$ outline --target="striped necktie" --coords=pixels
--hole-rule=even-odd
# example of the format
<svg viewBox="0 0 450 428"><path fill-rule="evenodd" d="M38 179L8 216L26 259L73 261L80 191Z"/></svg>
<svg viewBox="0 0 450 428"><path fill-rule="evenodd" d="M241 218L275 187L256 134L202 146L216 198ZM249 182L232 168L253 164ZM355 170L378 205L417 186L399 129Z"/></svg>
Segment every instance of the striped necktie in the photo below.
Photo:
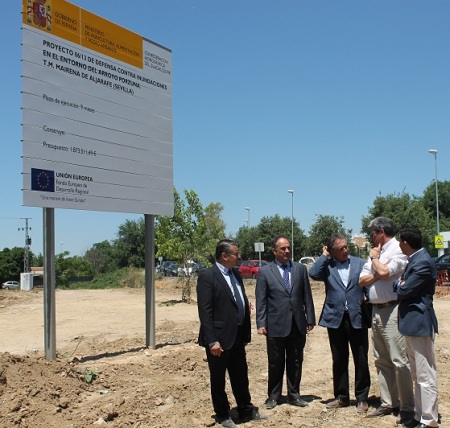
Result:
<svg viewBox="0 0 450 428"><path fill-rule="evenodd" d="M289 269L288 271L289 266L287 264L283 264L281 267L283 270L283 278L285 286L285 287L290 294L291 291L291 285L289 279Z"/></svg>
<svg viewBox="0 0 450 428"><path fill-rule="evenodd" d="M245 315L244 302L242 301L241 294L240 294L236 284L236 281L232 272L232 269L229 269L228 273L232 287L234 295L234 296L238 309L239 324L243 326Z"/></svg>

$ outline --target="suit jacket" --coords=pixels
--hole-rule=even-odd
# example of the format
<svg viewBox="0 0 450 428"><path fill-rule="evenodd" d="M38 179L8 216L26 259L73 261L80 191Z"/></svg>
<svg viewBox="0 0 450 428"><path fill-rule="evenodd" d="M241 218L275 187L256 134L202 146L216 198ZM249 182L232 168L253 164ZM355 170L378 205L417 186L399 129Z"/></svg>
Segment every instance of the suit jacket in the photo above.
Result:
<svg viewBox="0 0 450 428"><path fill-rule="evenodd" d="M260 268L258 275L256 287L256 316L257 328L266 327L268 337L287 337L291 331L293 318L294 319L301 334L307 334L307 324L315 325L315 315L312 294L306 267L296 262L292 262L291 277L291 293L286 290L283 279L278 267L275 262L272 262Z"/></svg>
<svg viewBox="0 0 450 428"><path fill-rule="evenodd" d="M342 321L347 303L347 306L350 319L353 328L366 328L368 327L363 320L361 309L361 303L364 298L364 289L359 286L359 276L365 262L363 259L357 257L349 256L350 262L349 281L346 286L342 281L336 266L336 262L334 258L329 259L322 254L310 269L309 275L312 279L322 281L325 283L326 296L319 320L319 325L330 328L338 328Z"/></svg>
<svg viewBox="0 0 450 428"><path fill-rule="evenodd" d="M433 296L435 292L436 274L435 264L426 250L424 248L419 252L414 254L407 265L401 279L405 281L401 287L396 280L394 283L394 291L396 291L399 300L398 317L399 332L406 336L433 336L433 331L438 333L438 324L433 305Z"/></svg>
<svg viewBox="0 0 450 428"><path fill-rule="evenodd" d="M197 286L197 291L198 311L200 320L199 345L206 347L215 342L219 342L224 350L229 350L234 345L238 329L238 321L239 317L237 304L230 288L219 268L215 263L212 267L202 271L198 277ZM244 342L249 343L251 339L251 331L249 305L243 284L242 277L237 269L233 269L233 273L240 285L245 304L245 315L244 322L242 327L244 332Z"/></svg>

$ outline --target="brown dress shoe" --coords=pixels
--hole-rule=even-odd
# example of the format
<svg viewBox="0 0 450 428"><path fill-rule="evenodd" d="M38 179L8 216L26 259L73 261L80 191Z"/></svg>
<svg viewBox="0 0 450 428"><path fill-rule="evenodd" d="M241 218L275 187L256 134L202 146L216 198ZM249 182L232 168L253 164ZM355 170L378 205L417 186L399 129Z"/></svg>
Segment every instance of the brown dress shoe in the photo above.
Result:
<svg viewBox="0 0 450 428"><path fill-rule="evenodd" d="M365 401L359 401L357 404L357 413L358 413L362 414L367 412L369 407L367 402Z"/></svg>
<svg viewBox="0 0 450 428"><path fill-rule="evenodd" d="M348 407L350 403L348 402L350 401L345 401L340 399L336 399L332 401L328 403L327 402L326 408L331 409L335 409L339 408Z"/></svg>
<svg viewBox="0 0 450 428"><path fill-rule="evenodd" d="M381 417L387 415L389 415L395 413L398 408L387 407L383 406L380 406L366 416L368 417Z"/></svg>

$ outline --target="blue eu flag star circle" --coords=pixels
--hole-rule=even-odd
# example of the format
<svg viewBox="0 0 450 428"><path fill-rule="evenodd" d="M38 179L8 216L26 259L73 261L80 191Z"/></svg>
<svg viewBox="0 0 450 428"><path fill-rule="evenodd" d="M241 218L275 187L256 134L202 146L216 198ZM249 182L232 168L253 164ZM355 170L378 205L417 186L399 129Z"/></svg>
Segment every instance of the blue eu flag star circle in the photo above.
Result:
<svg viewBox="0 0 450 428"><path fill-rule="evenodd" d="M31 190L37 191L54 192L55 188L54 171L41 169L31 168Z"/></svg>

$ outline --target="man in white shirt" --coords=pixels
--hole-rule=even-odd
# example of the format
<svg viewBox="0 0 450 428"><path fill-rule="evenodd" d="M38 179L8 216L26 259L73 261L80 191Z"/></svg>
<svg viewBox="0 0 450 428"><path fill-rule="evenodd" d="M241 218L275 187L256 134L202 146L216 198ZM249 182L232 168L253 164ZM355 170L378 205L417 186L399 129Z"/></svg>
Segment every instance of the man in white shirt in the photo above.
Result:
<svg viewBox="0 0 450 428"><path fill-rule="evenodd" d="M373 304L372 321L372 328L375 364L377 369L380 392L381 406L367 416L370 417L384 416L400 411L399 423L406 424L410 423L414 417L414 397L411 373L406 351L405 337L398 331L398 304L397 295L393 290L393 281L399 279L405 268L408 259L402 252L396 239L392 220L385 217L378 217L369 222L370 238L374 246L369 253L369 259L365 264L360 275L360 286L368 287L369 301Z"/></svg>

